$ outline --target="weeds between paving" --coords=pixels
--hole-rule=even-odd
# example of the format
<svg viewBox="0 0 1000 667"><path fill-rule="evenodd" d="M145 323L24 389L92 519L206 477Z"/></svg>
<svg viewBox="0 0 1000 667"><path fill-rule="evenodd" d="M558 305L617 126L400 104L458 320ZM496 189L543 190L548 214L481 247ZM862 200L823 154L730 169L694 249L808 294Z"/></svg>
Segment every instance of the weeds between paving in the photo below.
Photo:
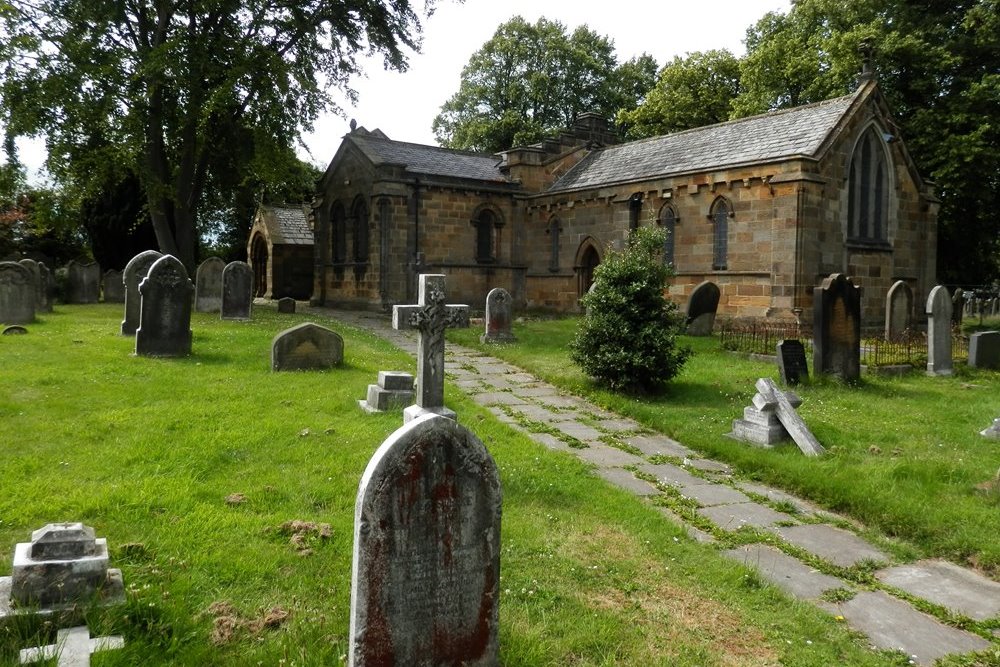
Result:
<svg viewBox="0 0 1000 667"><path fill-rule="evenodd" d="M0 573L8 574L14 545L46 522L80 520L108 539L113 567L121 567L129 594L125 606L86 614L92 636L122 634L126 648L94 657L103 665L335 665L347 652L353 510L359 477L373 451L401 422L401 414L365 415L355 405L379 370L412 368L412 359L373 336L333 324L345 337L345 367L322 373L270 373L268 354L272 335L307 318L258 309L252 322L225 322L204 314L194 315L194 355L183 360L132 357L133 340L119 336L120 306L62 306L30 327L28 336L0 338L0 407L4 455L0 460ZM792 601L710 547L695 544L654 508L592 476L572 455L545 450L449 388L447 400L491 450L500 468L504 494L501 599L501 657L504 665L904 665L901 655L874 652L831 617L806 604ZM18 619L0 625L0 663L14 664L18 649L52 642L54 628Z"/></svg>

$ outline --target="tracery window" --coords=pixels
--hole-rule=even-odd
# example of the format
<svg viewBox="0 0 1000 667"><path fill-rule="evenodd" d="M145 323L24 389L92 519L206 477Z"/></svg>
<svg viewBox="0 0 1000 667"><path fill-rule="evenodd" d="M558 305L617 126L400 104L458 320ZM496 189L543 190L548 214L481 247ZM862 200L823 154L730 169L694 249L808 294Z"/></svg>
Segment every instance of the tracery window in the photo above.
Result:
<svg viewBox="0 0 1000 667"><path fill-rule="evenodd" d="M865 241L885 241L887 237L888 215L888 165L883 142L874 127L869 127L857 144L852 157L849 175L848 202L848 238L852 240Z"/></svg>

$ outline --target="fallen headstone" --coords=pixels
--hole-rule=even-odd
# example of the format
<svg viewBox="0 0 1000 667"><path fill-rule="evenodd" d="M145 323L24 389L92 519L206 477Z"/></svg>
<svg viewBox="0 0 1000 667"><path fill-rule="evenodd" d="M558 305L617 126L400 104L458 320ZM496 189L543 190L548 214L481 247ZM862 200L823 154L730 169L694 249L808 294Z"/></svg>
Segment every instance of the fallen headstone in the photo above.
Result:
<svg viewBox="0 0 1000 667"><path fill-rule="evenodd" d="M813 435L795 410L801 403L801 398L790 392L785 394L770 378L760 378L756 384L757 392L752 400L752 405L744 409L744 419L734 420L731 437L768 448L790 437L806 456L818 456L825 451Z"/></svg>
<svg viewBox="0 0 1000 667"><path fill-rule="evenodd" d="M56 659L58 667L90 667L90 655L97 652L120 649L124 647L124 639L120 636L91 638L86 625L58 630L55 644L24 649L19 652L19 664L27 664L47 660Z"/></svg>
<svg viewBox="0 0 1000 667"><path fill-rule="evenodd" d="M277 334L272 341L271 350L271 366L273 371L304 370L324 370L340 365L343 361L343 338L331 329L312 323L306 322L287 329Z"/></svg>
<svg viewBox="0 0 1000 667"><path fill-rule="evenodd" d="M379 371L377 384L368 385L366 398L358 401L361 408L367 412L381 412L407 406L413 402L415 394L414 389L414 379L411 374L397 371Z"/></svg>

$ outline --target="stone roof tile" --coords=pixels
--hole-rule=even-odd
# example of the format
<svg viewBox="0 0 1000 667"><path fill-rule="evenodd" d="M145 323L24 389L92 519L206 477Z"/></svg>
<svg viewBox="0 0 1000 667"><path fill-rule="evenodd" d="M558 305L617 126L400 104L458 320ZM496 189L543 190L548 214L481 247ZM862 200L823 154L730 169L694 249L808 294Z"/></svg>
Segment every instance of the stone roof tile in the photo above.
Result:
<svg viewBox="0 0 1000 667"><path fill-rule="evenodd" d="M282 243L292 245L313 245L314 241L312 232L309 228L305 213L302 206L296 207L267 206L262 208L271 212L276 226L272 231L272 243L278 244Z"/></svg>
<svg viewBox="0 0 1000 667"><path fill-rule="evenodd" d="M509 183L508 179L501 173L498 167L500 160L494 155L468 152L397 141L371 135L351 134L350 138L375 165L388 164L403 164L411 173L503 183Z"/></svg>

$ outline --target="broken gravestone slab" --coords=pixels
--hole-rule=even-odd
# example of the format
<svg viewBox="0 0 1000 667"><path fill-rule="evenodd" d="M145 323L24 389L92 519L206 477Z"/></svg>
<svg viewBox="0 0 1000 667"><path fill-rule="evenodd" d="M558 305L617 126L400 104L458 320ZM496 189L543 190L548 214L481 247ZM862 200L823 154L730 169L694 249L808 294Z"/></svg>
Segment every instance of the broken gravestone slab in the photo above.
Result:
<svg viewBox="0 0 1000 667"><path fill-rule="evenodd" d="M789 437L794 440L802 452L808 456L817 456L825 451L809 430L795 410L801 403L801 399L795 394L782 392L773 381L767 378L761 378L756 383L757 393L753 398L753 405L744 409L744 418L733 422L732 437L768 448Z"/></svg>
<svg viewBox="0 0 1000 667"><path fill-rule="evenodd" d="M411 373L397 371L379 371L377 384L369 384L366 398L358 401L360 407L367 412L380 412L408 406L413 402L415 394L414 389L414 379Z"/></svg>

